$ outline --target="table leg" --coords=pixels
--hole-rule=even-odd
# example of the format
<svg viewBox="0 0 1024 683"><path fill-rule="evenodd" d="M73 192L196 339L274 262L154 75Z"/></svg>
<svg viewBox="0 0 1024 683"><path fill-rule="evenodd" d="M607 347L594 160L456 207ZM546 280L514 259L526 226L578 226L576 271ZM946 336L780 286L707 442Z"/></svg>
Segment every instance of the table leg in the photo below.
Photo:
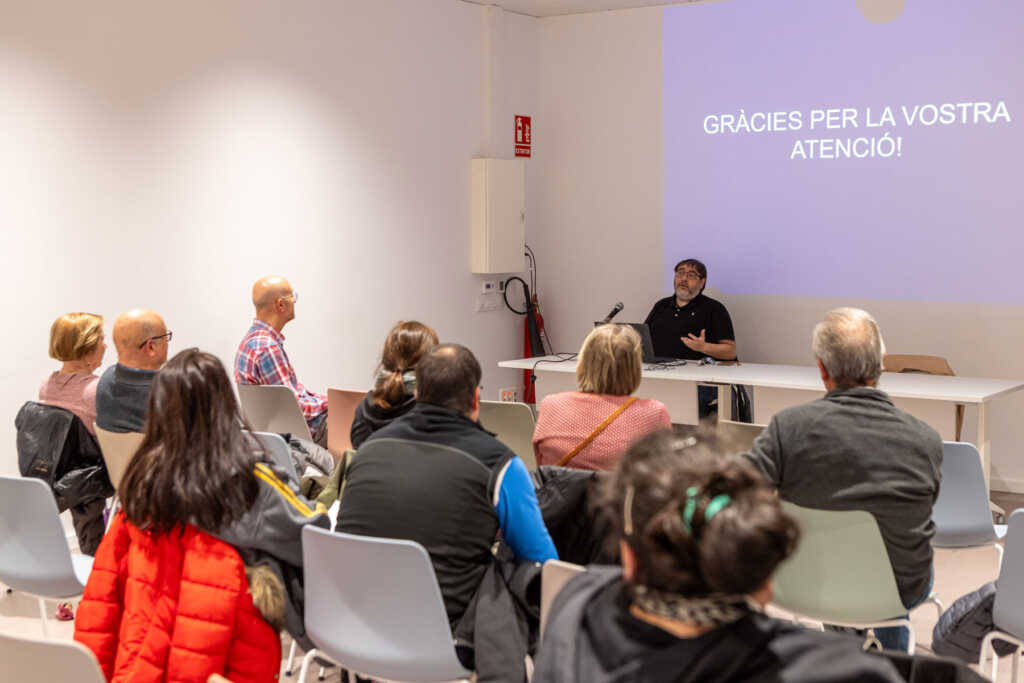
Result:
<svg viewBox="0 0 1024 683"><path fill-rule="evenodd" d="M990 482L991 451L987 427L987 402L981 402L978 407L978 421L977 446L981 459L983 471L985 479L986 491L991 491ZM990 500L990 506L991 510L1004 516L1005 510Z"/></svg>

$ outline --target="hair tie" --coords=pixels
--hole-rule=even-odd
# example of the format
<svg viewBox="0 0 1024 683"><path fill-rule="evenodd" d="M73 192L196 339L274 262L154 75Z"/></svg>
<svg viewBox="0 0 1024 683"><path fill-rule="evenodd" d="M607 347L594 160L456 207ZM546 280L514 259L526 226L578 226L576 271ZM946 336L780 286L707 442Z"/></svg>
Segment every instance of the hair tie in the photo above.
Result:
<svg viewBox="0 0 1024 683"><path fill-rule="evenodd" d="M691 535L693 535L692 524L692 519L696 511L700 490L696 487L689 487L686 492L687 499L683 509L682 520L684 526ZM727 494L720 494L713 497L708 503L704 511L704 519L705 523L709 522L715 515L730 504L732 498Z"/></svg>

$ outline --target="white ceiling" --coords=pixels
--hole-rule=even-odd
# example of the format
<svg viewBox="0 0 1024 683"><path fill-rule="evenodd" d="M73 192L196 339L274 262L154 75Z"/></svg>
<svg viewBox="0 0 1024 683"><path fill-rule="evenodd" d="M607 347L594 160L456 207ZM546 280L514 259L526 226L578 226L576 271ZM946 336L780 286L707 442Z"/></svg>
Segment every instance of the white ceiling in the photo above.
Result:
<svg viewBox="0 0 1024 683"><path fill-rule="evenodd" d="M701 0L677 0L673 1L659 0L466 0L475 4L488 5L497 5L508 11L536 17L542 17L642 7L679 4Z"/></svg>

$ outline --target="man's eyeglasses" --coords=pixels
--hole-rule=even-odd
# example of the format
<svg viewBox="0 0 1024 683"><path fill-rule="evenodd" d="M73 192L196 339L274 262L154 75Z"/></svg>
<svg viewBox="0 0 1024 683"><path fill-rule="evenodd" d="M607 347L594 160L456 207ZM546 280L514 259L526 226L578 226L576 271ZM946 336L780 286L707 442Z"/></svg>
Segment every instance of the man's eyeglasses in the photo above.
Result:
<svg viewBox="0 0 1024 683"><path fill-rule="evenodd" d="M697 280L701 279L701 275L697 271L693 270L689 270L685 271L679 270L681 271L675 271L675 276L679 278L683 278L691 280Z"/></svg>
<svg viewBox="0 0 1024 683"><path fill-rule="evenodd" d="M173 336L173 332L169 331L165 333L148 338L141 343L137 348L141 349L146 346L149 342L158 340L163 339L168 343L170 342Z"/></svg>
<svg viewBox="0 0 1024 683"><path fill-rule="evenodd" d="M297 302L298 298L297 292L293 291L291 294L280 297L282 299L289 300L293 303Z"/></svg>

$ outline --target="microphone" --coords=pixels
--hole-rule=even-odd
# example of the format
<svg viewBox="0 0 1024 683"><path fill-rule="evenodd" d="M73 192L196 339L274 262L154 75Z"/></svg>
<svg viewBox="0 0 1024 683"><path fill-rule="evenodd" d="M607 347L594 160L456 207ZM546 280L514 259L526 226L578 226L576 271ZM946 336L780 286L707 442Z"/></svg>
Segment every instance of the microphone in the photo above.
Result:
<svg viewBox="0 0 1024 683"><path fill-rule="evenodd" d="M623 303L619 300L614 306L607 316L602 320L602 324L606 324L610 322L618 313L622 311L624 307Z"/></svg>

